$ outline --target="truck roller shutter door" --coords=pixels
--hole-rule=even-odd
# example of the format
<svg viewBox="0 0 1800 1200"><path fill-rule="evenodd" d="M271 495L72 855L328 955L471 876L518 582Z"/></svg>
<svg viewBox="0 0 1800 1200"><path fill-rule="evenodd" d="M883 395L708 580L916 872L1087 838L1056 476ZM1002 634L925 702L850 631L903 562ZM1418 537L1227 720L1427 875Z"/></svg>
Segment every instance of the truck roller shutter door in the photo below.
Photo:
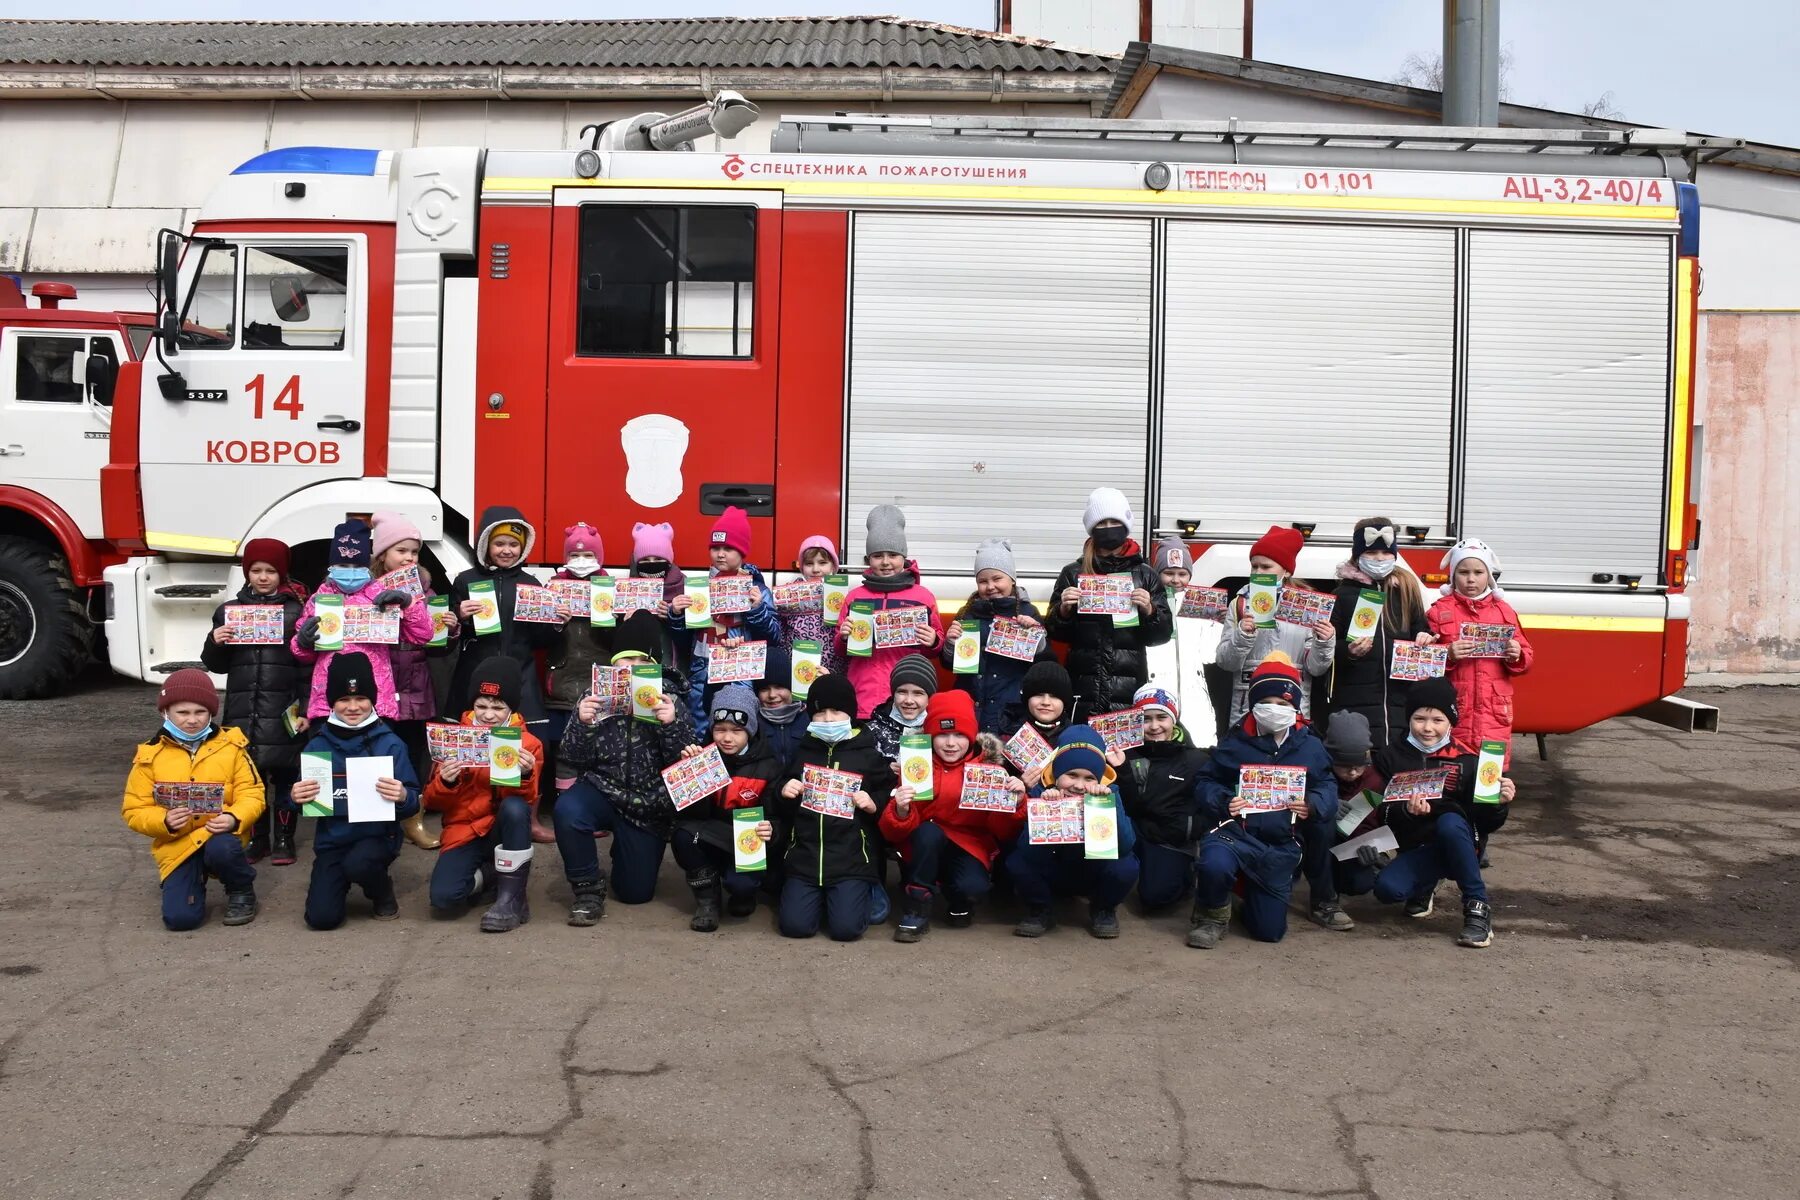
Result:
<svg viewBox="0 0 1800 1200"><path fill-rule="evenodd" d="M1319 535L1346 536L1358 518L1381 514L1444 536L1448 527L1455 325L1455 233L1449 230L1337 225L1172 221L1168 228L1161 522L1198 518L1201 538L1258 535L1273 521L1317 523Z"/></svg>
<svg viewBox="0 0 1800 1200"><path fill-rule="evenodd" d="M1663 522L1670 361L1671 241L1663 236L1476 230L1469 235L1468 410L1462 531L1495 547L1508 583L1591 584L1593 573L1640 574L1649 585L1658 582Z"/></svg>
<svg viewBox="0 0 1800 1200"><path fill-rule="evenodd" d="M1009 538L1020 573L1051 574L1076 556L1084 536L1080 521L1088 492L1101 484L1119 487L1143 515L1149 381L1151 230L1148 220L1043 216L862 213L856 216L853 247L852 321L846 496L846 562L861 561L865 512L878 503L899 503L907 513L910 551L928 572L967 572L976 544L985 537Z"/></svg>

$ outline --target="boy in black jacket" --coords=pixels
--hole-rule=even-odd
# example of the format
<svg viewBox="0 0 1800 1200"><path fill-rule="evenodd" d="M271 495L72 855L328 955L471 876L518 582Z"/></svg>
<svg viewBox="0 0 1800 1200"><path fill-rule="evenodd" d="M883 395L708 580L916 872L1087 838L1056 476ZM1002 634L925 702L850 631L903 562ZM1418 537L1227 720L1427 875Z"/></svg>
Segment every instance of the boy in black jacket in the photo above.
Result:
<svg viewBox="0 0 1800 1200"><path fill-rule="evenodd" d="M1454 728L1459 718L1455 688L1447 678L1435 678L1413 684L1408 696L1409 720L1407 737L1375 753L1373 767L1382 784L1403 772L1443 768L1448 774L1441 797L1386 804L1386 824L1393 830L1401 852L1376 875L1374 893L1384 903L1406 902L1407 915L1420 919L1432 914L1434 888L1446 876L1456 881L1462 893L1464 919L1458 945L1485 949L1492 940L1491 910L1478 859L1488 836L1504 824L1517 789L1510 778L1502 778L1499 804L1474 803L1478 755L1454 740Z"/></svg>
<svg viewBox="0 0 1800 1200"><path fill-rule="evenodd" d="M784 882L779 909L779 931L788 938L814 937L823 921L833 941L860 940L871 919L871 885L879 882L879 815L895 784L890 762L881 756L869 731L852 725L857 693L847 677L829 673L812 683L807 702L812 719L778 795L783 827L789 830ZM807 799L803 778L808 765L861 776L846 813L839 808Z"/></svg>
<svg viewBox="0 0 1800 1200"><path fill-rule="evenodd" d="M735 810L762 807L766 815L774 799L771 784L784 772L761 735L756 699L748 685L733 683L721 687L713 697L709 713L711 744L717 747L731 779L725 788L694 803L678 815L672 845L675 860L685 871L697 905L689 927L698 932L713 932L719 928L722 893L730 893L725 903L732 917L745 917L754 912L757 892L768 872L740 873L734 866ZM765 846L774 842L775 832L767 817L756 828ZM684 759L704 752L702 747L694 744L683 751Z"/></svg>
<svg viewBox="0 0 1800 1200"><path fill-rule="evenodd" d="M260 537L244 544L241 560L246 582L236 597L215 609L212 631L202 646L201 659L207 671L228 678L220 726L236 726L246 735L252 760L266 783L267 806L255 824L245 855L252 864L271 853L271 826L273 830L273 865L291 865L295 860L296 809L287 795L297 779L301 737L309 722L300 714L291 734L283 716L297 700L303 715L310 692L312 668L297 661L290 647L306 597L303 589L288 580L290 549L284 542ZM229 609L245 606L266 606L280 610L280 643L237 643L227 623Z"/></svg>
<svg viewBox="0 0 1800 1200"><path fill-rule="evenodd" d="M665 846L671 837L676 813L660 773L680 759L694 736L686 705L675 700L686 695L684 678L673 666L662 664L662 691L655 701L653 721L638 720L631 712L601 717L599 700L591 693L582 697L561 743L560 760L580 773L579 781L559 795L553 816L558 847L574 897L567 923L590 927L602 919L608 876L600 867L594 839L597 830L611 831L612 895L625 904L644 904L653 898ZM664 646L661 623L653 613L640 609L618 625L613 641L612 665L653 662Z"/></svg>
<svg viewBox="0 0 1800 1200"><path fill-rule="evenodd" d="M504 654L519 662L523 679L521 715L533 734L543 735L547 724L544 689L536 661L536 651L561 643L562 624L515 621L514 614L517 588L521 584L537 587L539 580L524 568L536 543L536 531L517 509L505 506L491 506L483 511L474 545L478 565L459 574L450 586L450 609L458 616L460 649L446 710L456 714L467 710L473 702L472 683L477 665L495 654ZM477 631L475 619L483 601L471 598L470 584L480 581L491 582L501 628L484 636Z"/></svg>
<svg viewBox="0 0 1800 1200"><path fill-rule="evenodd" d="M1202 829L1197 829L1197 786L1210 754L1194 745L1178 718L1178 704L1169 691L1149 683L1137 691L1133 705L1145 714L1144 745L1106 755L1117 772L1122 803L1136 830L1139 865L1138 888L1140 903L1149 912L1177 903L1192 887L1197 842Z"/></svg>

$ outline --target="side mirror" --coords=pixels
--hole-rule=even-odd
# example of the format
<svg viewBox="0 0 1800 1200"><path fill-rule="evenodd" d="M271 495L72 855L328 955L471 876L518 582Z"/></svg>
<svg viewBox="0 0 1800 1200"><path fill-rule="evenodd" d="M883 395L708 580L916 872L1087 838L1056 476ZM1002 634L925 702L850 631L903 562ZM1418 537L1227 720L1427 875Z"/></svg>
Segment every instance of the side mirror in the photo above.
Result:
<svg viewBox="0 0 1800 1200"><path fill-rule="evenodd" d="M270 279L268 290L271 303L278 318L284 322L303 322L309 318L309 297L303 285L290 278L277 277Z"/></svg>
<svg viewBox="0 0 1800 1200"><path fill-rule="evenodd" d="M110 406L113 401L117 378L116 368L112 359L102 354L89 354L85 363L87 393L94 402L103 406Z"/></svg>
<svg viewBox="0 0 1800 1200"><path fill-rule="evenodd" d="M160 297L161 307L157 315L157 336L163 354L178 353L177 336L179 328L179 267L182 242L179 236L165 230L162 235L157 272L158 293Z"/></svg>
<svg viewBox="0 0 1800 1200"><path fill-rule="evenodd" d="M179 317L173 309L165 308L157 314L156 336L161 353L165 355L174 355L178 353L177 336L179 328Z"/></svg>

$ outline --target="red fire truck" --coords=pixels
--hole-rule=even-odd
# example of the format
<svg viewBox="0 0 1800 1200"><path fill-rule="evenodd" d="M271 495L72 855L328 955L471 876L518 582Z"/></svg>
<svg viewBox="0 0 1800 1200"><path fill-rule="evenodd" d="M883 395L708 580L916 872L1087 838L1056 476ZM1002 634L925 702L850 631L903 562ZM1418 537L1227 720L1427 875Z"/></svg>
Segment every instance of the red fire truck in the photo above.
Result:
<svg viewBox="0 0 1800 1200"><path fill-rule="evenodd" d="M537 556L549 566L567 523L596 523L614 566L626 560L634 521L672 521L680 560L699 566L712 514L733 503L750 511L760 562L785 567L804 535L827 532L858 562L865 511L879 502L906 508L913 552L948 609L965 597L975 542L1004 534L1037 595L1080 545L1083 498L1098 484L1122 487L1149 531L1178 533L1194 548L1196 583L1240 580L1249 543L1272 522L1307 532L1299 575L1328 581L1358 516L1391 514L1404 531L1403 555L1430 586L1455 538L1479 535L1499 549L1509 593L1540 653L1518 696L1521 731L1563 732L1670 698L1685 682L1689 554L1697 523L1689 483L1698 207L1689 165L1703 141L1680 133L866 117L784 120L768 154L696 153L687 143L744 111L730 97L693 114L620 122L578 151L283 149L252 159L219 184L190 233L164 236L157 318L25 308L2 312L6 380L46 336L70 338L66 397L17 396L6 417L56 404L103 455L63 492L7 475L0 608L22 608L0 674L14 695L69 669L79 637L34 641L74 623L67 599L102 584L109 658L121 673L152 680L195 658L210 610L238 581L234 555L246 538L271 535L314 551L345 513L405 511L446 573L467 565L470 523L485 503L516 504L544 531ZM1185 691L1211 643L1184 627L1176 665Z"/></svg>

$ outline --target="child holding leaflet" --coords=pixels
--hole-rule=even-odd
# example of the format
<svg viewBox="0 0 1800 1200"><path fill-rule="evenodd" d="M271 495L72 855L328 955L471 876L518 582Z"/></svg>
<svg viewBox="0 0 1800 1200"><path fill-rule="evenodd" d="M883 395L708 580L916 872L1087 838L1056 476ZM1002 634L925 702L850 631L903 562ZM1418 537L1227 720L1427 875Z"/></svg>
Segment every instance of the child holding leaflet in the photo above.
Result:
<svg viewBox="0 0 1800 1200"><path fill-rule="evenodd" d="M862 583L847 594L835 635L835 646L847 664L845 671L856 692L855 718L866 720L872 716L889 693L892 666L909 654L931 655L941 645L942 633L936 621L936 595L919 583L919 565L907 557L906 519L902 510L893 505L879 505L866 515L865 559L866 569ZM891 609L923 607L930 611L924 639L912 645L870 649L866 654L850 654L853 609L862 604L871 615Z"/></svg>
<svg viewBox="0 0 1800 1200"><path fill-rule="evenodd" d="M1500 570L1495 552L1479 539L1465 539L1451 549L1444 560L1452 578L1427 614L1430 628L1449 648L1449 678L1454 685L1462 715L1462 739L1475 747L1488 740L1506 744L1506 763L1510 765L1514 689L1513 678L1530 670L1535 656L1516 613L1497 584ZM1505 625L1514 631L1501 657L1474 657L1477 646L1462 635L1465 624Z"/></svg>
<svg viewBox="0 0 1800 1200"><path fill-rule="evenodd" d="M1023 718L1014 729L1000 730L1007 736L1028 724L1049 746L1054 747L1063 733L1073 724L1072 715L1075 702L1073 683L1066 668L1054 659L1033 663L1022 679L1021 692L1024 708Z"/></svg>
<svg viewBox="0 0 1800 1200"><path fill-rule="evenodd" d="M1116 910L1130 892L1138 875L1134 827L1119 802L1114 769L1105 761L1105 744L1098 734L1083 724L1066 729L1055 745L1053 756L1032 783L1028 798L1053 799L1111 795L1117 818L1117 858L1088 858L1083 843L1031 845L1029 827L1021 831L1006 858L1006 867L1026 912L1013 930L1016 936L1036 939L1045 935L1055 926L1052 904L1057 895L1084 895L1088 901L1088 930L1095 938L1110 939L1120 936Z"/></svg>
<svg viewBox="0 0 1800 1200"><path fill-rule="evenodd" d="M215 726L219 708L218 693L205 671L189 668L170 674L156 701L163 720L159 732L136 749L124 791L121 814L128 828L149 838L161 881L162 920L168 931L192 931L204 921L207 878L218 878L227 894L223 925L236 926L252 922L258 911L253 886L256 873L245 856L245 841L264 808L264 788L242 730ZM185 800L168 785L216 785L221 796L218 809Z"/></svg>
<svg viewBox="0 0 1800 1200"><path fill-rule="evenodd" d="M823 648L822 669L842 674L843 665L835 638L836 627L825 620L822 597L817 605L809 600L804 605L784 605L777 600L778 635L776 639L782 649L790 651L796 641L817 642ZM815 535L802 540L794 565L802 580L818 582L841 571L835 544L827 536Z"/></svg>
<svg viewBox="0 0 1800 1200"><path fill-rule="evenodd" d="M1199 806L1203 825L1212 828L1200 842L1195 899L1187 942L1194 949L1212 949L1227 934L1233 885L1241 875L1245 883L1242 915L1247 931L1258 941L1279 942L1285 934L1293 880L1302 860L1302 846L1296 826L1303 821L1332 821L1337 813L1338 795L1326 750L1301 717L1302 691L1301 673L1283 652L1273 650L1255 670L1247 690L1248 713L1215 749L1201 779ZM1289 799L1279 808L1245 794L1243 769L1262 766L1288 768L1294 780Z"/></svg>
<svg viewBox="0 0 1800 1200"><path fill-rule="evenodd" d="M1138 894L1145 911L1154 911L1177 903L1192 886L1197 843L1204 828L1198 828L1196 793L1209 753L1195 746L1179 718L1179 706L1173 694L1155 684L1146 684L1135 695L1133 707L1144 714L1143 745L1120 752L1108 752L1107 759L1117 773L1122 806L1134 825L1137 836L1136 853L1139 860Z"/></svg>
<svg viewBox="0 0 1800 1200"><path fill-rule="evenodd" d="M305 714L314 724L329 716L333 705L327 694L330 665L339 653L360 653L366 661L374 684L369 694L384 721L398 712L394 688L393 645L382 643L356 643L344 638L341 650L317 650L323 625L317 609L322 598L338 597L344 609L358 606L401 611L399 639L421 644L432 638L432 618L425 601L379 585L372 572L372 530L363 520L351 519L336 526L328 553L328 577L304 606L290 646L297 661L311 666L311 690Z"/></svg>
<svg viewBox="0 0 1800 1200"><path fill-rule="evenodd" d="M731 778L728 784L678 813L672 843L674 857L685 872L695 899L695 914L689 925L695 932L714 932L719 928L722 902L733 917L747 917L755 911L757 890L764 885L768 871L738 871L733 846L739 831L734 812L762 807L766 814L773 799L771 784L783 773L762 736L756 700L747 684L735 683L722 686L712 698L710 744L716 747ZM775 841L774 825L766 818L753 827L764 847ZM692 745L683 750L683 759L704 753L703 746Z"/></svg>
<svg viewBox="0 0 1800 1200"><path fill-rule="evenodd" d="M715 647L736 647L746 641L774 642L779 632L771 592L759 568L747 562L752 552L752 533L748 513L735 506L728 506L716 521L709 537L710 568L707 582L747 576L755 597L749 610L731 613L711 611L709 626L686 631L692 636L687 702L695 730L703 729L709 716L707 700L710 656ZM685 589L669 603L671 624L684 627L690 601Z"/></svg>
<svg viewBox="0 0 1800 1200"><path fill-rule="evenodd" d="M1435 640L1427 625L1421 583L1396 553L1397 527L1390 517L1360 519L1353 528L1352 558L1337 567L1338 585L1332 621L1336 634L1334 668L1329 679L1328 713L1356 712L1367 719L1374 746L1380 747L1405 735L1407 683L1391 679L1395 644L1402 643L1428 644ZM1372 628L1351 628L1360 606L1366 614L1378 595L1380 612ZM1363 603L1365 593L1370 593L1370 604Z"/></svg>
<svg viewBox="0 0 1800 1200"><path fill-rule="evenodd" d="M518 710L521 682L517 663L500 655L481 663L473 676L474 700L462 719L465 725L519 730L519 783L494 784L489 767L435 762L423 796L424 807L443 814L443 847L430 875L429 894L433 917L458 918L477 897L491 890L496 900L479 921L482 932L509 932L529 921L528 886L534 849L530 826L543 757L542 743L526 729Z"/></svg>
<svg viewBox="0 0 1800 1200"><path fill-rule="evenodd" d="M947 630L941 656L945 668L953 671L956 685L974 696L979 727L990 732L1011 731L1025 718L1021 684L1034 662L1054 660L1042 613L1016 581L1011 542L991 537L978 545L974 557L975 589ZM1010 654L993 653L993 635L997 621L1009 622L1007 632L1034 631L1038 642L1035 652L1021 657L1015 645ZM977 642L976 674L959 670L959 643L972 629Z"/></svg>
<svg viewBox="0 0 1800 1200"><path fill-rule="evenodd" d="M924 729L929 701L938 693L938 672L931 660L920 654L908 654L895 662L889 676L891 694L887 702L872 715L867 724L883 757L891 761L898 756L901 737Z"/></svg>
<svg viewBox="0 0 1800 1200"><path fill-rule="evenodd" d="M765 674L755 685L760 727L768 749L784 774L792 762L800 741L806 735L805 702L795 698L792 689L792 663L786 650L771 645L765 660Z"/></svg>
<svg viewBox="0 0 1800 1200"><path fill-rule="evenodd" d="M1092 491L1082 517L1088 537L1080 557L1063 568L1054 586L1047 622L1050 637L1069 646L1067 662L1080 709L1071 716L1080 719L1129 707L1133 695L1149 678L1147 648L1166 644L1174 634L1174 620L1165 590L1134 536L1137 518L1127 497L1117 489L1105 487ZM1129 576L1130 613L1079 612L1083 576Z"/></svg>
<svg viewBox="0 0 1800 1200"><path fill-rule="evenodd" d="M900 847L906 870L905 903L893 940L904 943L917 942L929 931L932 901L941 891L947 906L946 924L955 929L971 925L972 907L992 890L992 866L1002 847L1010 845L1017 837L1024 818L1019 808L1025 788L1021 780L1008 776L1015 808L1010 812L962 807L966 769L979 761L974 700L967 692L951 691L932 696L922 731L931 738L931 785L929 798L917 799L918 787L902 778L878 822L887 841Z"/></svg>
<svg viewBox="0 0 1800 1200"><path fill-rule="evenodd" d="M350 886L358 885L371 903L375 920L394 920L400 911L388 868L400 851L399 821L418 811L420 791L406 745L384 722L376 702L377 677L369 657L359 651L343 651L331 657L324 691L331 698L328 718L316 725L305 753L330 753L332 789L326 796L317 779L302 778L292 790L296 804L329 807L331 815L318 818L313 841L315 855L305 901L304 922L316 932L337 929L346 919ZM382 810L382 819L358 820L352 786L361 782L360 772L353 778L352 770L372 758L387 761L373 781L374 801Z"/></svg>
<svg viewBox="0 0 1800 1200"><path fill-rule="evenodd" d="M574 614L561 628L560 639L546 654L549 677L543 744L546 752L538 773L538 793L531 812L533 843L554 842L554 831L544 825L539 814L542 804L554 804L555 793L573 785L576 773L558 769L557 748L577 705L591 684L593 666L610 659L613 627L594 625L591 615ZM564 529L564 565L552 575L552 580L587 582L607 577L601 566L604 545L596 528L580 521Z"/></svg>
<svg viewBox="0 0 1800 1200"><path fill-rule="evenodd" d="M438 714L435 689L428 658L446 654L457 629L455 613L446 613L448 636L445 647L435 648L405 638L390 650L394 673L395 715L388 725L408 745L416 772L427 769L425 723ZM372 572L378 578L408 567L419 567L423 581L422 596L428 606L435 594L430 587L429 572L420 564L423 536L417 526L403 515L386 511L372 514ZM423 849L437 849L441 841L424 827L422 812L402 822L402 831L407 841Z"/></svg>
<svg viewBox="0 0 1800 1200"><path fill-rule="evenodd" d="M536 654L560 641L562 624L516 620L515 611L519 586L538 586L538 579L525 568L538 539L535 529L516 508L492 505L482 511L474 543L478 565L461 572L451 584L450 611L460 619L458 660L445 711L467 711L471 701L474 670L489 657L502 654L520 664L522 681L521 708L527 727L540 734L546 726L543 685L538 673Z"/></svg>
<svg viewBox="0 0 1800 1200"><path fill-rule="evenodd" d="M1322 620L1310 628L1279 622L1261 628L1248 608L1248 585L1230 604L1216 655L1216 665L1234 676L1229 726L1243 724L1249 709L1248 689L1253 672L1271 653L1279 651L1288 663L1296 665L1305 677L1315 678L1327 674L1333 666L1337 630L1329 620ZM1250 549L1251 575L1270 575L1285 584L1295 570L1305 538L1297 529L1273 525ZM1302 678L1297 707L1301 718L1310 716L1310 678Z"/></svg>
<svg viewBox="0 0 1800 1200"><path fill-rule="evenodd" d="M878 817L893 788L892 765L880 756L868 731L854 726L855 689L844 675L824 675L812 684L806 704L812 721L777 794L776 804L786 836L785 875L779 906L779 927L783 937L812 938L823 924L834 941L860 940L871 919L871 886L878 884ZM808 767L860 776L855 792L846 794L805 786Z"/></svg>
<svg viewBox="0 0 1800 1200"><path fill-rule="evenodd" d="M296 702L304 714L310 685L310 671L297 661L290 644L304 608L305 593L288 579L290 552L285 542L259 537L246 542L240 557L246 582L234 598L215 609L212 630L202 647L201 660L208 672L227 676L221 726L239 728L248 739L249 751L266 788L266 805L249 838L247 857L253 864L268 855L274 865L290 865L295 859L294 834L297 822L287 793L298 776L300 738L308 722L303 714L294 721L295 732L289 732L287 712ZM229 622L231 610L245 605L276 610L279 642L239 642Z"/></svg>

